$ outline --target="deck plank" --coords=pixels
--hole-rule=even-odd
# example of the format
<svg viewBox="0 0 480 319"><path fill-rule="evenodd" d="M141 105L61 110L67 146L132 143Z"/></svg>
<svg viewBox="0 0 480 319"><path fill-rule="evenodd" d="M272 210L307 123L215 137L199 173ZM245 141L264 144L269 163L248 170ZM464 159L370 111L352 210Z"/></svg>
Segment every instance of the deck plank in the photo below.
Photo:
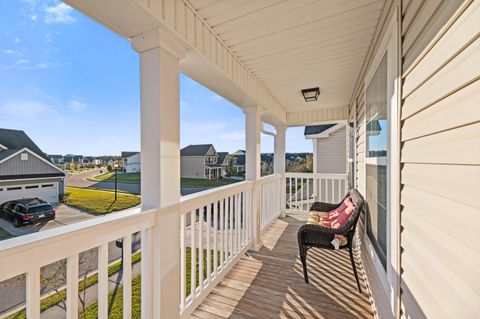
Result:
<svg viewBox="0 0 480 319"><path fill-rule="evenodd" d="M301 218L293 217L276 220L263 234L264 247L258 252L249 251L221 281L193 313L191 318L266 318L303 318L307 319L320 318L336 319L355 318L373 318L372 308L362 278L363 294L358 293L352 271L347 251L328 251L316 249L310 250L308 260L310 283L306 284L303 279L303 275L301 263L298 257L298 248L296 240L297 230L304 222ZM357 267L361 273L362 269L357 258Z"/></svg>

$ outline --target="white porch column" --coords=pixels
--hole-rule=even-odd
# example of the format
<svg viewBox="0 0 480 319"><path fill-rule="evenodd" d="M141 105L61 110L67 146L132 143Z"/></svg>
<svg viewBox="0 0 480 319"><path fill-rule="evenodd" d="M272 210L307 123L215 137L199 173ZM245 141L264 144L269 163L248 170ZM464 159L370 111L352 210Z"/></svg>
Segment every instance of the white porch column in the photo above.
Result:
<svg viewBox="0 0 480 319"><path fill-rule="evenodd" d="M164 319L179 318L180 292L180 224L178 205L180 201L180 157L179 138L180 134L179 101L179 61L185 56L186 50L161 30L153 30L132 39L132 46L140 55L141 113L141 166L143 172L141 176L142 206L146 209L172 207L157 213L155 225L150 231L142 233L142 318L159 318Z"/></svg>
<svg viewBox="0 0 480 319"><path fill-rule="evenodd" d="M312 163L313 167L313 174L319 173L318 172L318 139L314 138L312 139L313 149L313 159ZM318 184L317 186L318 180L314 178L313 179L313 192L314 200L318 200L319 196L318 191Z"/></svg>
<svg viewBox="0 0 480 319"><path fill-rule="evenodd" d="M260 153L261 129L261 114L258 107L249 107L244 109L246 117L246 158L245 162L246 166L246 181L257 181L260 177L261 168ZM263 243L261 237L260 210L260 187L255 185L252 194L252 211L253 245L252 249L257 251L262 247Z"/></svg>
<svg viewBox="0 0 480 319"><path fill-rule="evenodd" d="M276 125L276 134L274 138L274 173L281 175L279 195L280 205L280 215L285 218L286 214L286 190L285 167L285 155L286 129L286 125Z"/></svg>

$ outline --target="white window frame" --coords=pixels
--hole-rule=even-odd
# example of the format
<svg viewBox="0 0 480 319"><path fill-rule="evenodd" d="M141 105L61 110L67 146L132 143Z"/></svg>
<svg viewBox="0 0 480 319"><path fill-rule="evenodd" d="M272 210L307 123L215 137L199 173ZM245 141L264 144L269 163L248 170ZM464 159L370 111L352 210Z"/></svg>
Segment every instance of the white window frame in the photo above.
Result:
<svg viewBox="0 0 480 319"><path fill-rule="evenodd" d="M367 165L387 166L387 242L386 271L385 271L365 229L364 240L367 253L371 260L386 295L390 302L392 314L397 314L399 305L398 301L400 290L400 262L399 258L400 228L399 218L400 210L399 194L400 190L400 91L401 84L400 43L398 13L396 9L381 40L381 41L372 63L367 72L364 84L364 95L365 115L363 121L365 132L364 152L365 156L363 175L363 190L367 192L366 178L367 170ZM387 85L387 97L391 96L388 106L388 112L387 157L367 158L367 115L366 90L384 55L387 51L387 79L394 82Z"/></svg>
<svg viewBox="0 0 480 319"><path fill-rule="evenodd" d="M357 129L357 102L355 101L351 111L348 115L346 137L346 143L347 147L346 154L347 159L346 164L346 168L347 176L351 168L354 173L352 181L352 187L357 189ZM353 122L353 127L351 132L350 130L350 120L354 121ZM350 159L350 150L353 146L353 155ZM350 143L350 133L352 136L353 143ZM351 165L351 164L353 164L353 169Z"/></svg>

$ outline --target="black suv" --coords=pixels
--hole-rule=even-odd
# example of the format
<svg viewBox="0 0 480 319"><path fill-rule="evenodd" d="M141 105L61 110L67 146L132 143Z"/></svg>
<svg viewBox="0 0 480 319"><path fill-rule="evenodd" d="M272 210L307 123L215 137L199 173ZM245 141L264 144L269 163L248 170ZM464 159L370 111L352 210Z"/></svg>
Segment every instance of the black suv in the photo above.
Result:
<svg viewBox="0 0 480 319"><path fill-rule="evenodd" d="M32 224L43 221L55 219L55 211L51 204L45 201L38 198L29 198L27 199L22 199L10 201L3 203L0 207L1 216L11 219L14 227L18 227L25 224Z"/></svg>

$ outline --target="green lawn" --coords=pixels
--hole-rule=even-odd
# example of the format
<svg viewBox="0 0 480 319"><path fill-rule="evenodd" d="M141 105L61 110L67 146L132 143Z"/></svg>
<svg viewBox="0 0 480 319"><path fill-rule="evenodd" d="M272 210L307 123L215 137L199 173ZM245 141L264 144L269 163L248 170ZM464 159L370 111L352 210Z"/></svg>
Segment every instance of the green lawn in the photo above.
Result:
<svg viewBox="0 0 480 319"><path fill-rule="evenodd" d="M140 183L140 173L118 173L117 176L117 181L120 183L133 183L137 184ZM115 174L110 172L109 172L96 176L92 178L88 178L88 180L95 181L107 181L114 182L115 180Z"/></svg>
<svg viewBox="0 0 480 319"><path fill-rule="evenodd" d="M141 200L138 196L122 193L118 193L116 202L114 196L114 192L101 191L97 190L67 187L67 192L71 195L69 195L67 204L88 212L95 214L103 214L126 209L139 205Z"/></svg>
<svg viewBox="0 0 480 319"><path fill-rule="evenodd" d="M11 235L2 228L0 228L0 240L4 240L12 237Z"/></svg>
<svg viewBox="0 0 480 319"><path fill-rule="evenodd" d="M234 183L239 182L239 180L227 179L224 178L220 179L216 179L210 180L204 179L182 178L181 179L181 186L184 187L215 187L222 186Z"/></svg>
<svg viewBox="0 0 480 319"><path fill-rule="evenodd" d="M64 289L53 295L42 300L41 301L40 311L43 312L52 307L58 304L62 300L66 300L66 290ZM79 293L86 289L92 286L98 282L98 275L94 274L86 279L79 281ZM109 277L116 273L120 270L122 266L120 261L114 263L108 267L108 275ZM5 318L6 319L26 319L26 310L21 310ZM141 259L141 252L137 252L132 255L132 265L140 261Z"/></svg>
<svg viewBox="0 0 480 319"><path fill-rule="evenodd" d="M181 187L215 187L222 186L238 182L238 180L226 179L209 180L203 179L181 178ZM120 183L140 183L140 173L119 173L117 176L117 181ZM108 181L113 182L115 179L114 173L105 173L88 179L94 181Z"/></svg>

